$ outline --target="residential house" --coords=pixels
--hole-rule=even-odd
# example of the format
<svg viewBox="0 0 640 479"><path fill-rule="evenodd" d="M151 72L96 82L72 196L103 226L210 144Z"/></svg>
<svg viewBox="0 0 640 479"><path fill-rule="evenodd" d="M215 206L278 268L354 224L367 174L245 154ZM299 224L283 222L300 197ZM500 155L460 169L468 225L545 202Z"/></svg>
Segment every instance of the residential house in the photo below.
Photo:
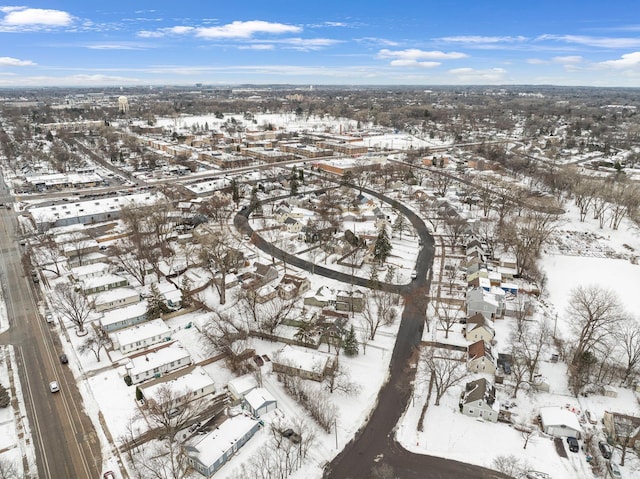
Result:
<svg viewBox="0 0 640 479"><path fill-rule="evenodd" d="M603 415L603 420L604 430L609 441L617 445L622 446L626 445L628 447L633 448L636 452L640 452L640 417L627 415L609 411L605 411Z"/></svg>
<svg viewBox="0 0 640 479"><path fill-rule="evenodd" d="M296 234L300 232L302 230L303 224L298 220L294 218L290 217L288 217L284 222L287 232Z"/></svg>
<svg viewBox="0 0 640 479"><path fill-rule="evenodd" d="M259 304L265 303L273 299L278 295L277 290L273 285L269 284L262 286L255 290L255 296L256 302L261 303Z"/></svg>
<svg viewBox="0 0 640 479"><path fill-rule="evenodd" d="M101 276L107 274L109 268L108 264L101 262L95 262L97 263L85 264L83 266L71 267L71 275L75 281L82 281Z"/></svg>
<svg viewBox="0 0 640 479"><path fill-rule="evenodd" d="M128 281L125 277L123 277L113 274L104 274L104 275L87 278L80 283L81 290L86 295L107 291L108 291L130 285Z"/></svg>
<svg viewBox="0 0 640 479"><path fill-rule="evenodd" d="M278 278L278 273L277 269L273 266L260 263L256 262L254 264L255 272L254 270L255 278L262 284L266 284Z"/></svg>
<svg viewBox="0 0 640 479"><path fill-rule="evenodd" d="M340 311L355 312L359 313L364 310L365 298L365 294L361 290L355 289L353 291L339 290L336 295L336 300L335 305L336 309Z"/></svg>
<svg viewBox="0 0 640 479"><path fill-rule="evenodd" d="M247 374L233 379L228 382L227 387L233 398L237 400L241 400L248 393L252 390L258 387L257 381L253 375Z"/></svg>
<svg viewBox="0 0 640 479"><path fill-rule="evenodd" d="M294 376L298 376L304 379L311 379L319 382L323 381L327 374L333 370L335 358L332 356L317 352L304 351L296 349L289 345L286 345L273 356L272 363L273 372Z"/></svg>
<svg viewBox="0 0 640 479"><path fill-rule="evenodd" d="M305 277L296 276L289 273L284 275L277 288L279 296L285 299L291 299L295 297L298 297L307 292L310 288L310 281Z"/></svg>
<svg viewBox="0 0 640 479"><path fill-rule="evenodd" d="M132 358L126 366L128 381L125 377L125 381L129 384L138 384L150 379L157 378L176 370L189 365L192 363L192 359L188 351L178 344L169 345L171 346L158 348L154 351L140 354Z"/></svg>
<svg viewBox="0 0 640 479"><path fill-rule="evenodd" d="M184 451L191 466L206 478L212 477L242 446L248 442L261 427L259 421L243 415L239 415L228 419L219 426L204 436L196 436L193 441L183 445Z"/></svg>
<svg viewBox="0 0 640 479"><path fill-rule="evenodd" d="M495 335L495 331L490 321L485 318L481 313L477 313L468 318L467 318L464 330L465 340L476 342L481 340L490 343L493 339Z"/></svg>
<svg viewBox="0 0 640 479"><path fill-rule="evenodd" d="M140 295L138 291L133 288L118 288L113 290L107 291L99 294L94 297L94 309L98 312L100 312L137 303L140 301Z"/></svg>
<svg viewBox="0 0 640 479"><path fill-rule="evenodd" d="M497 422L499 414L499 403L496 399L496 391L495 386L490 383L484 377L480 379L467 383L461 396L460 405L460 409L463 414L473 417L479 417L492 422Z"/></svg>
<svg viewBox="0 0 640 479"><path fill-rule="evenodd" d="M114 348L119 350L124 354L130 353L171 339L172 332L162 319L157 318L125 329L113 332L108 336L111 338Z"/></svg>
<svg viewBox="0 0 640 479"><path fill-rule="evenodd" d="M108 333L125 328L130 327L143 322L147 319L147 312L148 304L146 300L123 307L110 310L104 313L102 317L99 321L102 330Z"/></svg>
<svg viewBox="0 0 640 479"><path fill-rule="evenodd" d="M303 301L305 305L309 306L322 307L320 308L335 306L336 298L336 294L332 289L325 285L322 285L316 292L307 294Z"/></svg>
<svg viewBox="0 0 640 479"><path fill-rule="evenodd" d="M158 379L138 387L141 396L144 400L146 405L156 404L160 403L170 409L207 396L214 394L216 390L214 381L201 366L195 366Z"/></svg>
<svg viewBox="0 0 640 479"><path fill-rule="evenodd" d="M501 302L499 298L497 298L495 294L488 292L481 288L475 288L468 291L466 295L467 317L471 316L479 312L489 319L501 318L504 313L504 301Z"/></svg>
<svg viewBox="0 0 640 479"><path fill-rule="evenodd" d="M467 361L467 368L469 371L485 373L491 374L495 374L497 367L496 360L492 352L491 345L483 340L480 340L468 346Z"/></svg>
<svg viewBox="0 0 640 479"><path fill-rule="evenodd" d="M243 401L243 405L246 410L250 411L254 417L259 417L277 408L277 401L269 391L264 388L255 388L244 395Z"/></svg>
<svg viewBox="0 0 640 479"><path fill-rule="evenodd" d="M560 437L574 437L578 439L581 437L583 431L579 421L578 415L574 412L568 409L556 406L540 407L540 419L542 430L549 435Z"/></svg>

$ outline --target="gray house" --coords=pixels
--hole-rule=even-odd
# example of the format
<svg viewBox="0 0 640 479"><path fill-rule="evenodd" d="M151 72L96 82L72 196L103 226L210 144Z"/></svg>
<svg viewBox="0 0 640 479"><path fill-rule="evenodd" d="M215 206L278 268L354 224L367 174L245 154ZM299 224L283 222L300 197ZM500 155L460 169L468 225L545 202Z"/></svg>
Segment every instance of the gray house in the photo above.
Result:
<svg viewBox="0 0 640 479"><path fill-rule="evenodd" d="M488 421L497 422L499 414L499 404L496 400L495 393L495 387L484 378L467 383L464 391L461 396L459 405L462 413L472 417L480 417Z"/></svg>
<svg viewBox="0 0 640 479"><path fill-rule="evenodd" d="M260 429L260 423L256 420L242 415L228 419L215 429L204 436L197 436L196 441L183 446L184 451L188 458L189 464L197 471L205 477L210 478Z"/></svg>

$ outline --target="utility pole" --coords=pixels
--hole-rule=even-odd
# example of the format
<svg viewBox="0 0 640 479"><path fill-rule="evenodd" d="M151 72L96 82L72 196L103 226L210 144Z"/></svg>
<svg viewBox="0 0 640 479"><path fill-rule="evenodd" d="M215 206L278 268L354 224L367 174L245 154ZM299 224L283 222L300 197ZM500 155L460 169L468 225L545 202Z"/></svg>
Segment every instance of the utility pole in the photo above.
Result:
<svg viewBox="0 0 640 479"><path fill-rule="evenodd" d="M335 436L335 440L336 452L338 448L337 425L337 418L334 418L334 426Z"/></svg>

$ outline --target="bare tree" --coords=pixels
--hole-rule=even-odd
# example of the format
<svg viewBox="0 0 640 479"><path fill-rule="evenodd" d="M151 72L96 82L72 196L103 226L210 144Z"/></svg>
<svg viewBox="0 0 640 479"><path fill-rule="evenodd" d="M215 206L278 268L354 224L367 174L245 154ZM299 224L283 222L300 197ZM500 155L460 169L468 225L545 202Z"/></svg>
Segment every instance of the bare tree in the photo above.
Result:
<svg viewBox="0 0 640 479"><path fill-rule="evenodd" d="M622 382L625 385L629 380L629 378L634 376L638 371L640 364L640 325L636 319L628 318L621 322L620 326L616 333L619 347L622 349L624 370Z"/></svg>
<svg viewBox="0 0 640 479"><path fill-rule="evenodd" d="M431 347L427 349L423 355L427 370L431 375L436 392L435 405L438 406L442 397L452 387L462 382L466 375L466 365L463 358L459 353L446 349L439 349Z"/></svg>
<svg viewBox="0 0 640 479"><path fill-rule="evenodd" d="M75 289L69 283L58 283L55 288L53 303L58 313L73 323L77 328L77 335L85 335L85 323L89 316L93 305L93 301L88 299L82 292Z"/></svg>
<svg viewBox="0 0 640 479"><path fill-rule="evenodd" d="M524 476L526 472L530 467L527 463L516 456L512 454L508 455L502 455L495 457L492 464L492 468L511 478L519 478Z"/></svg>
<svg viewBox="0 0 640 479"><path fill-rule="evenodd" d="M395 320L397 316L395 305L397 299L394 294L379 290L371 290L365 295L362 315L366 323L366 329L370 334L369 339L374 341L378 328L382 325L392 324Z"/></svg>
<svg viewBox="0 0 640 479"><path fill-rule="evenodd" d="M154 246L146 244L146 239L140 239L134 242L129 236L121 239L110 247L110 254L109 258L111 263L120 268L130 275L143 286L146 284L146 277L149 272L150 266L145 251L147 251L147 247L152 249Z"/></svg>
<svg viewBox="0 0 640 479"><path fill-rule="evenodd" d="M455 217L446 218L443 224L444 235L448 238L448 242L452 252L455 251L456 245L457 247L464 236L465 236L468 228L466 220L457 216Z"/></svg>
<svg viewBox="0 0 640 479"><path fill-rule="evenodd" d="M221 306L226 303L226 278L231 269L238 268L244 255L235 247L236 241L226 228L221 228L216 231L200 232L193 236L200 245L200 259L204 267L208 268L212 275L214 285L219 294Z"/></svg>
<svg viewBox="0 0 640 479"><path fill-rule="evenodd" d="M435 195L439 197L445 197L449 189L454 183L456 181L454 177L449 174L445 173L437 172L432 172L431 181Z"/></svg>
<svg viewBox="0 0 640 479"><path fill-rule="evenodd" d="M587 379L585 375L587 367L592 362L592 358L605 355L608 340L614 336L618 323L623 317L623 309L618 298L614 292L597 286L579 286L571 291L567 312L570 322L570 327L575 339L575 344L569 370L575 395Z"/></svg>
<svg viewBox="0 0 640 479"><path fill-rule="evenodd" d="M520 336L520 351L528 372L528 382L532 382L537 370L542 354L549 345L552 335L552 329L548 320L544 319L535 323L527 322L526 327Z"/></svg>
<svg viewBox="0 0 640 479"><path fill-rule="evenodd" d="M465 316L465 312L463 308L454 306L443 302L438 298L436 309L436 314L438 318L438 321L445 333L445 338L448 338L449 333L453 326L458 323Z"/></svg>
<svg viewBox="0 0 640 479"><path fill-rule="evenodd" d="M232 316L224 312L214 311L210 320L209 319L202 328L202 335L204 343L212 349L212 353L217 352L227 353L233 359L248 348L248 328L241 322L233 319Z"/></svg>
<svg viewBox="0 0 640 479"><path fill-rule="evenodd" d="M87 335L78 348L78 352L81 354L85 354L91 352L95 355L96 361L100 362L101 359L100 354L102 350L109 346L111 342L106 334L101 330L97 330L91 327L90 327Z"/></svg>
<svg viewBox="0 0 640 479"><path fill-rule="evenodd" d="M359 385L353 381L348 370L339 362L325 378L325 384L330 393L341 392L348 396L357 396L362 388Z"/></svg>
<svg viewBox="0 0 640 479"><path fill-rule="evenodd" d="M7 458L0 458L0 479L19 479L23 476L19 472L18 468L14 462Z"/></svg>

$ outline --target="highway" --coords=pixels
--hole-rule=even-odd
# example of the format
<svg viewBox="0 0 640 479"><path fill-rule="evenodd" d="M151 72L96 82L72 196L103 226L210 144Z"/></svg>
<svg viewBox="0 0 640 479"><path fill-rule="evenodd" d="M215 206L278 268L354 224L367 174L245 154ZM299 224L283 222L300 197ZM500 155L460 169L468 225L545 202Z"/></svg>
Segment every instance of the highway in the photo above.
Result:
<svg viewBox="0 0 640 479"><path fill-rule="evenodd" d="M94 479L100 476L102 465L101 448L94 428L83 408L83 401L69 365L62 365L59 359L62 349L58 332L59 325L48 325L39 310L39 294L38 285L34 285L30 272L25 270L21 261L23 247L18 245L17 217L12 209L0 208L0 280L8 314L10 329L0 335L0 344L14 346L17 367L32 437L25 439L28 443L32 440L36 455L37 471L25 471L25 477L38 477L42 479ZM0 202L7 204L13 201L2 178L0 181ZM59 382L60 392L50 393L49 384L53 379Z"/></svg>

